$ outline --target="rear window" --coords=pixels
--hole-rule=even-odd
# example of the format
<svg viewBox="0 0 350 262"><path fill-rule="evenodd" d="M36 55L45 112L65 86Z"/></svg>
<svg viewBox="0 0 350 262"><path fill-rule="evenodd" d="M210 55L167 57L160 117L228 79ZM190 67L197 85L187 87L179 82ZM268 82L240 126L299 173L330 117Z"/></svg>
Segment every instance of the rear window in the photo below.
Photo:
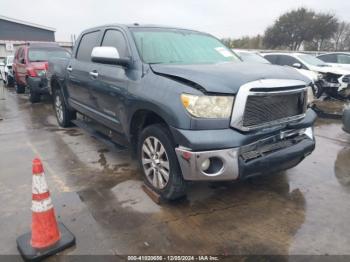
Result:
<svg viewBox="0 0 350 262"><path fill-rule="evenodd" d="M77 52L76 58L79 60L86 61L91 61L91 55L92 49L96 46L98 46L97 41L99 33L99 31L95 31L93 32L84 34L81 39L80 42Z"/></svg>
<svg viewBox="0 0 350 262"><path fill-rule="evenodd" d="M59 48L49 48L45 49L41 48L39 49L34 48L30 48L28 52L28 58L30 62L40 62L47 61L52 58L68 58L70 57L70 53L66 50Z"/></svg>

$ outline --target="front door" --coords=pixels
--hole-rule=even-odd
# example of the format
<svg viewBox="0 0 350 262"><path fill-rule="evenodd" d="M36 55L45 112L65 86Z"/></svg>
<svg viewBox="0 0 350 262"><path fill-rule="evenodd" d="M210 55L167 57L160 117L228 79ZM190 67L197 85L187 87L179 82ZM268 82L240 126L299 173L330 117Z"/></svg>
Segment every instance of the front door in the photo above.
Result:
<svg viewBox="0 0 350 262"><path fill-rule="evenodd" d="M95 63L92 72L95 73L95 82L92 83L91 88L92 98L99 113L109 122L109 126L116 131L123 132L121 125L122 117L125 113L123 111L123 106L127 97L129 78L128 76L129 70L123 66L102 64ZM114 29L107 29L104 34L101 46L108 46L117 48L119 55L122 58L129 57L130 55L127 43L123 34L121 31Z"/></svg>

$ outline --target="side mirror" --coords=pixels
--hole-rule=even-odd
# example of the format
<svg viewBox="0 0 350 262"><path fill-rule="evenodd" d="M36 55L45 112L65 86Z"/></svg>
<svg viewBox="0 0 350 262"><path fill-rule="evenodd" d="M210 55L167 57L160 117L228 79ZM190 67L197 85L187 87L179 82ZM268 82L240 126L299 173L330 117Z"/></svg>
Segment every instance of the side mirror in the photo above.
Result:
<svg viewBox="0 0 350 262"><path fill-rule="evenodd" d="M291 66L298 69L301 69L302 67L303 66L299 63L295 63Z"/></svg>
<svg viewBox="0 0 350 262"><path fill-rule="evenodd" d="M25 64L25 59L23 57L20 61L21 64Z"/></svg>
<svg viewBox="0 0 350 262"><path fill-rule="evenodd" d="M112 64L119 65L127 67L130 65L130 58L120 58L120 56L118 50L114 47L103 46L101 47L94 47L91 54L91 59L93 62L105 64Z"/></svg>

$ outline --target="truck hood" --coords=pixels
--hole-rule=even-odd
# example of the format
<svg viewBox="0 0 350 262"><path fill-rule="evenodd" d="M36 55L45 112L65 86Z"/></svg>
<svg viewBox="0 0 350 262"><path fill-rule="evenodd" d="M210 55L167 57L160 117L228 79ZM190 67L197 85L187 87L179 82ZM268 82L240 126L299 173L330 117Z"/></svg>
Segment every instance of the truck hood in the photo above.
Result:
<svg viewBox="0 0 350 262"><path fill-rule="evenodd" d="M151 65L152 71L156 74L185 83L189 83L198 86L198 85L207 92L220 93L237 93L240 86L249 82L264 79L278 79L299 80L303 81L307 84L309 84L310 80L292 68L266 64L251 63L243 62L237 62L233 63L204 64L186 65L175 65L155 64Z"/></svg>

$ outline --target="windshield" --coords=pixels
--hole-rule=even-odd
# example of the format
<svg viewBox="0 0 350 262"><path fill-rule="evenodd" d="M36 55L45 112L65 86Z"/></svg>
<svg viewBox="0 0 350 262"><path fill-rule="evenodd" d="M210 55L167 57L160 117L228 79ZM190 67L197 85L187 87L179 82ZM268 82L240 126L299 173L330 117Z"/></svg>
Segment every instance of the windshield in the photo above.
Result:
<svg viewBox="0 0 350 262"><path fill-rule="evenodd" d="M255 53L245 52L236 51L237 54L241 57L244 62L262 63L270 64L270 62L261 56Z"/></svg>
<svg viewBox="0 0 350 262"><path fill-rule="evenodd" d="M306 54L301 54L299 55L295 55L307 64L314 66L318 66L323 67L330 66L323 61L313 56Z"/></svg>
<svg viewBox="0 0 350 262"><path fill-rule="evenodd" d="M178 64L209 64L223 62L240 61L230 49L223 45L220 41L213 37L208 35L192 31L172 29L146 28L131 29L140 55L145 63Z"/></svg>
<svg viewBox="0 0 350 262"><path fill-rule="evenodd" d="M38 62L47 61L51 58L68 58L70 57L70 53L67 51L63 49L56 48L40 49L31 49L33 48L29 49L28 57L30 62Z"/></svg>

